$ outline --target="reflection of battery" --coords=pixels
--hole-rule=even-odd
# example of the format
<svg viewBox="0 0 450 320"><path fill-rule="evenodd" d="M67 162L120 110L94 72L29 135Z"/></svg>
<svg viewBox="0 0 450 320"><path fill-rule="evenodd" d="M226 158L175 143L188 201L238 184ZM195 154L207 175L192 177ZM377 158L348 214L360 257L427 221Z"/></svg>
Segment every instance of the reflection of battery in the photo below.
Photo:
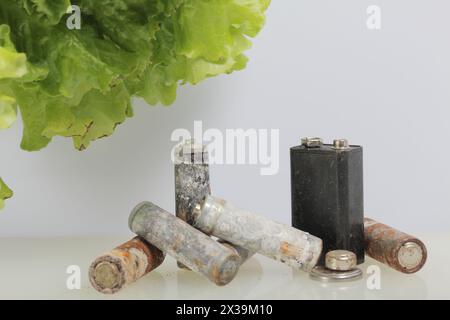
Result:
<svg viewBox="0 0 450 320"><path fill-rule="evenodd" d="M421 240L388 226L371 219L364 218L366 251L367 255L403 273L414 273L420 270L425 264L427 257L427 251L425 246Z"/></svg>
<svg viewBox="0 0 450 320"><path fill-rule="evenodd" d="M364 262L363 189L363 152L361 146L349 146L346 140L335 140L333 145L322 144L322 140L318 138L307 138L302 140L302 145L291 148L291 181L292 203L292 223L294 227L312 234L322 239L324 247L323 254L319 264L324 264L324 256L328 251L342 249L356 253L358 265Z"/></svg>

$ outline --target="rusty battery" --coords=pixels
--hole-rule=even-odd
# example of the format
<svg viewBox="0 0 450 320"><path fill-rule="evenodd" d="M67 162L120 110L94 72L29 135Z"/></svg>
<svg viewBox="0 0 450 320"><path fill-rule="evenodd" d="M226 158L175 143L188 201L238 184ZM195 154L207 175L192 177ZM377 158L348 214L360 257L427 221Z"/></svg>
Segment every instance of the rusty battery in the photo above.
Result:
<svg viewBox="0 0 450 320"><path fill-rule="evenodd" d="M247 249L237 245L233 244L221 239L217 241L222 245L228 248L232 251L236 253L240 258L239 264L240 266L250 259L255 253Z"/></svg>
<svg viewBox="0 0 450 320"><path fill-rule="evenodd" d="M126 286L142 277L161 265L165 258L165 254L161 251L140 237L136 237L117 247L111 251L95 259L89 269L89 278L91 283L96 290L105 294L112 294L118 292Z"/></svg>
<svg viewBox="0 0 450 320"><path fill-rule="evenodd" d="M208 153L206 145L195 144L195 140L191 139L184 142L176 146L174 158L175 164L175 186L176 216L192 225L192 212L193 208L198 201L202 199L211 192L210 185L210 180L208 160ZM178 267L186 269L186 266L177 261Z"/></svg>
<svg viewBox="0 0 450 320"><path fill-rule="evenodd" d="M409 274L419 271L425 264L427 257L427 250L423 242L416 238L398 230L369 218L364 218L365 251L368 256L401 272Z"/></svg>
<svg viewBox="0 0 450 320"><path fill-rule="evenodd" d="M206 145L202 145L196 144L194 140L189 140L175 147L175 188L176 210L176 216L192 225L192 212L195 205L207 195L211 194L210 184L210 180L208 160L208 154Z"/></svg>
<svg viewBox="0 0 450 320"><path fill-rule="evenodd" d="M194 226L208 234L212 235L247 249L251 252L256 252L294 267L309 271L315 266L321 254L322 248L322 240L314 236L284 224L278 223L256 214L236 208L225 201L208 195L203 202L197 205L194 211Z"/></svg>
<svg viewBox="0 0 450 320"><path fill-rule="evenodd" d="M192 213L195 205L205 198L206 196L211 194L209 164L208 165L209 155L206 145L197 144L193 138L178 145L175 149L175 188L176 210L176 216L192 225ZM243 248L219 239L219 243L222 243L241 256L243 263L254 254ZM185 269L189 269L181 263L177 261L178 267Z"/></svg>
<svg viewBox="0 0 450 320"><path fill-rule="evenodd" d="M136 207L131 214L129 220L129 226L131 230L155 246L192 270L202 274L217 285L226 285L235 277L241 262L241 257L234 251L222 245L205 234L178 218L150 202L143 202Z"/></svg>

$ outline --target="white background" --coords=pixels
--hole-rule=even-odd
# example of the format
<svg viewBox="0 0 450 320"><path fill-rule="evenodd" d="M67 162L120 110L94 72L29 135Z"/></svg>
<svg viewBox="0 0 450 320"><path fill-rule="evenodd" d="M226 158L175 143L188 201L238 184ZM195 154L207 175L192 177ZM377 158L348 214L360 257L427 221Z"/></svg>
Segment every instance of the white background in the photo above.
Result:
<svg viewBox="0 0 450 320"><path fill-rule="evenodd" d="M211 168L213 192L240 206L290 224L290 185L289 148L299 143L300 137L310 135L323 137L327 141L345 136L351 143L364 145L365 185L365 214L414 234L450 232L449 198L450 190L449 150L450 96L450 18L450 3L444 0L412 1L363 1L273 0L265 28L255 41L253 49L248 53L250 60L247 70L208 80L197 86L186 86L181 89L176 103L170 107L150 107L141 101L135 102L135 117L120 125L112 137L95 142L84 152L75 151L69 139L56 139L42 152L28 153L19 149L22 128L20 122L10 129L0 133L0 175L15 190L15 196L0 213L0 237L97 236L128 235L127 217L134 205L143 200L150 200L169 210L174 210L174 178L170 155L174 142L170 141L171 132L179 127L193 130L193 120L202 120L205 128L280 129L280 172L274 176L261 176L258 166L218 165ZM366 28L366 8L374 3L382 8L382 30L371 31Z"/></svg>

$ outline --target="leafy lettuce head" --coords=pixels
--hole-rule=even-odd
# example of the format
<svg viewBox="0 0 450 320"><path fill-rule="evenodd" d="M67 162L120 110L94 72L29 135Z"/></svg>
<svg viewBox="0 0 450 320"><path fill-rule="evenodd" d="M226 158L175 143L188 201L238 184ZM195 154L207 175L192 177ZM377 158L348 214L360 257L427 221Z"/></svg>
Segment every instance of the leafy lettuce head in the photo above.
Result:
<svg viewBox="0 0 450 320"><path fill-rule="evenodd" d="M132 115L131 97L135 96L144 98L149 104L171 104L175 101L178 85L186 83L196 84L206 78L243 69L248 61L243 52L251 47L249 38L257 35L264 23L264 13L271 0L50 0L10 0L0 2L0 130L13 125L19 110L24 126L21 146L23 150L34 151L42 149L56 136L71 137L77 149L83 150L95 139L111 135L116 127ZM68 21L76 18L76 7L81 11L80 29L70 27Z"/></svg>

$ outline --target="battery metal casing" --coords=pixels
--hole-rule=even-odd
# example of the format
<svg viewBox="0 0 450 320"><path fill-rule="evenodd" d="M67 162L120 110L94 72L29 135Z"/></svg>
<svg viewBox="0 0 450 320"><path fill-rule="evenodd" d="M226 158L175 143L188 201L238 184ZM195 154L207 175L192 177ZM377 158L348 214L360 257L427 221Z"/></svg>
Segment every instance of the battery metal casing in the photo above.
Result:
<svg viewBox="0 0 450 320"><path fill-rule="evenodd" d="M192 225L192 211L195 205L205 197L211 193L210 183L209 164L208 165L209 156L206 145L196 144L195 140L191 139L179 144L175 149L175 196L176 216L186 222ZM177 262L178 268L187 269L182 263Z"/></svg>
<svg viewBox="0 0 450 320"><path fill-rule="evenodd" d="M350 146L341 149L329 144L321 144L314 147L302 145L291 148L291 177L292 223L294 227L317 236L323 240L323 254L318 265L324 265L325 253L334 250L347 250L356 254L358 264L364 263L364 220L363 181L363 150L361 146Z"/></svg>
<svg viewBox="0 0 450 320"><path fill-rule="evenodd" d="M237 250L233 250L228 247L221 244L202 232L156 205L150 202L143 202L134 208L129 218L129 226L130 230L150 243L163 252L177 260L190 269L202 274L217 285L225 285L232 281L243 261Z"/></svg>
<svg viewBox="0 0 450 320"><path fill-rule="evenodd" d="M204 199L207 195L211 194L209 166L209 156L206 145L196 144L194 140L189 140L175 147L175 184L176 216L186 222L192 225L192 212L196 204Z"/></svg>
<svg viewBox="0 0 450 320"><path fill-rule="evenodd" d="M112 294L118 292L131 283L138 280L161 265L166 257L164 253L140 237L135 237L129 241L120 245L111 251L100 256L91 264L89 271L89 279L93 287L98 291L105 294Z"/></svg>
<svg viewBox="0 0 450 320"><path fill-rule="evenodd" d="M244 248L250 252L258 253L291 266L305 271L310 272L316 264L322 253L322 240L312 235L287 225L279 223L252 212L238 208L225 200L211 196L207 196L203 202L198 204L193 213L194 227L206 233L232 243L236 246Z"/></svg>
<svg viewBox="0 0 450 320"><path fill-rule="evenodd" d="M365 245L365 249L368 256L397 270L403 273L410 274L417 272L424 266L427 259L427 250L425 245L422 241L415 237L369 218L364 218Z"/></svg>

